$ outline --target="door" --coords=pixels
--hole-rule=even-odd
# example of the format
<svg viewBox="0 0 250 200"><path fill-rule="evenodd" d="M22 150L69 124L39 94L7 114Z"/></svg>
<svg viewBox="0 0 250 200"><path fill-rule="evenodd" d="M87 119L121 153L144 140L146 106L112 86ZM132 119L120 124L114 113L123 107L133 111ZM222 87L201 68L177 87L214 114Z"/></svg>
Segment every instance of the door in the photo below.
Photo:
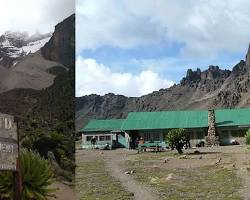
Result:
<svg viewBox="0 0 250 200"><path fill-rule="evenodd" d="M220 145L230 145L230 136L229 131L225 130L224 130L220 132L219 135Z"/></svg>
<svg viewBox="0 0 250 200"><path fill-rule="evenodd" d="M117 137L118 143L120 147L127 147L127 142L125 137L125 133L123 132L119 132L121 133L117 133Z"/></svg>
<svg viewBox="0 0 250 200"><path fill-rule="evenodd" d="M137 142L139 139L140 138L139 135L138 131L134 130L136 131L131 131L129 135L130 135L132 143L131 141L131 147L132 149L136 149L138 144L138 142Z"/></svg>

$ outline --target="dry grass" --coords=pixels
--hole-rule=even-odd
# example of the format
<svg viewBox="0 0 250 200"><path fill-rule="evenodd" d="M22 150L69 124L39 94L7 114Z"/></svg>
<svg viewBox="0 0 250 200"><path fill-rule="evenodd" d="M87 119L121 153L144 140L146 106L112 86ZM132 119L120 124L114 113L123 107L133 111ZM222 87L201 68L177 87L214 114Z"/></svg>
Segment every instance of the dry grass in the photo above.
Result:
<svg viewBox="0 0 250 200"><path fill-rule="evenodd" d="M215 166L205 166L194 168L185 169L183 168L170 169L152 164L158 162L156 161L162 157L159 153L158 155L152 156L152 160L148 155L138 155L137 159L127 161L124 165L129 170L135 170L136 172L134 175L137 180L142 183L156 189L162 198L162 199L175 200L190 200L194 199L201 200L207 199L230 200L238 200L243 199L238 195L237 191L241 186L241 181L236 175L235 171ZM141 159L146 158L148 159Z"/></svg>
<svg viewBox="0 0 250 200"><path fill-rule="evenodd" d="M137 181L139 186L141 184L157 192L155 193L161 197L158 199L179 200L204 200L208 199L225 200L242 200L250 192L241 189L248 188L248 184L244 178L246 175L244 170L247 166L250 171L249 165L250 151L243 147L220 147L211 149L208 148L198 149L202 151L200 155L193 154L194 150L186 151L187 159L180 159L176 151L164 152L157 153L151 152L145 152L137 155L135 151L121 150L123 149L102 152L90 151L80 151L85 155L85 160L77 155L76 184L76 189L78 193L79 200L90 200L94 199L107 200L119 199L127 200L134 199L133 194L122 187L122 183L111 176L112 170L108 172L106 168L105 162L109 162L118 161L118 165L123 172L133 170L136 172L127 176ZM215 164L220 157L222 159L219 164Z"/></svg>
<svg viewBox="0 0 250 200"><path fill-rule="evenodd" d="M105 169L104 161L100 159L99 160L91 159L85 160L81 160L79 155L77 160L76 177L76 183L77 199L80 200L98 200L96 199L103 200L130 200L134 199L132 194L124 190L119 182L112 177Z"/></svg>

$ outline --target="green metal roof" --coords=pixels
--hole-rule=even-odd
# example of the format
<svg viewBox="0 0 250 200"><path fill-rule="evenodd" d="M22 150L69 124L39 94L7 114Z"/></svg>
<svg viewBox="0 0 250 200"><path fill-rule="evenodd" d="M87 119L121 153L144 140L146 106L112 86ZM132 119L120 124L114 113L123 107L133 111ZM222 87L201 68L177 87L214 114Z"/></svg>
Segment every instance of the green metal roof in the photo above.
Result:
<svg viewBox="0 0 250 200"><path fill-rule="evenodd" d="M126 119L119 119L97 120L91 120L81 131L85 132L102 131L109 131L132 130L160 129L183 128L199 128L208 127L208 111L204 110L202 111L173 111L151 112L130 112ZM216 124L217 127L234 126L250 126L250 108L242 108L240 109L221 109L215 110L215 114Z"/></svg>
<svg viewBox="0 0 250 200"><path fill-rule="evenodd" d="M223 109L215 110L215 114L216 124L217 127L234 126L245 126L250 125L250 108L243 108L239 109Z"/></svg>
<svg viewBox="0 0 250 200"><path fill-rule="evenodd" d="M133 112L129 113L127 118L124 122L122 126L122 130L129 130L150 129L159 129L180 128L196 128L207 127L208 125L208 111L165 111L163 112Z"/></svg>
<svg viewBox="0 0 250 200"><path fill-rule="evenodd" d="M87 132L102 131L117 131L121 130L122 122L123 124L124 119L110 119L106 120L91 120L84 128L79 131L83 132Z"/></svg>

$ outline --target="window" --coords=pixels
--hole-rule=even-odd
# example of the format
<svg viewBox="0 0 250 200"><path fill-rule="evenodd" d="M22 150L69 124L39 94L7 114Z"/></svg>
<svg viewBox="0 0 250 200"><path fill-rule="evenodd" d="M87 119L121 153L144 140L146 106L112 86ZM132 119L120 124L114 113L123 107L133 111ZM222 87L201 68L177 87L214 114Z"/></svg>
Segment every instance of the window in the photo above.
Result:
<svg viewBox="0 0 250 200"><path fill-rule="evenodd" d="M231 136L234 137L244 137L244 136L246 132L246 130L232 130L231 132Z"/></svg>
<svg viewBox="0 0 250 200"><path fill-rule="evenodd" d="M143 135L145 136L144 141L150 141L150 133L147 132Z"/></svg>
<svg viewBox="0 0 250 200"><path fill-rule="evenodd" d="M105 139L105 136L99 136L99 140L102 141L106 140Z"/></svg>
<svg viewBox="0 0 250 200"><path fill-rule="evenodd" d="M111 137L112 136L109 135L105 136L105 140L108 141L112 140L111 139Z"/></svg>
<svg viewBox="0 0 250 200"><path fill-rule="evenodd" d="M204 139L205 135L204 136L204 132L199 131L195 133L198 135L196 135L196 139Z"/></svg>
<svg viewBox="0 0 250 200"><path fill-rule="evenodd" d="M155 132L147 131L149 132L144 132L144 134L142 134L142 138L144 135L144 141L160 141L160 133L159 132Z"/></svg>
<svg viewBox="0 0 250 200"><path fill-rule="evenodd" d="M91 141L92 137L93 136L86 136L86 141Z"/></svg>
<svg viewBox="0 0 250 200"><path fill-rule="evenodd" d="M151 133L153 136L153 140L156 141L160 141L160 136L159 132L154 132L156 133Z"/></svg>
<svg viewBox="0 0 250 200"><path fill-rule="evenodd" d="M86 136L86 141L91 141L92 138L95 137L97 142L98 140L98 136Z"/></svg>
<svg viewBox="0 0 250 200"><path fill-rule="evenodd" d="M110 141L111 140L111 136L109 135L101 135L103 136L99 136L99 140L102 141Z"/></svg>
<svg viewBox="0 0 250 200"><path fill-rule="evenodd" d="M187 131L188 136L189 134L190 139L198 139L196 135L196 132L192 131Z"/></svg>

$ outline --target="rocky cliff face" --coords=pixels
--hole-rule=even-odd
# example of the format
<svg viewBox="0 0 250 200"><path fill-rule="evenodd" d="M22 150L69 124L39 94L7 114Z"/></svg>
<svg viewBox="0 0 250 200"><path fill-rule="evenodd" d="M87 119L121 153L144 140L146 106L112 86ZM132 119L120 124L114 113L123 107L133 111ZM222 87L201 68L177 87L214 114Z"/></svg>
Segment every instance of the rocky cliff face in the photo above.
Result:
<svg viewBox="0 0 250 200"><path fill-rule="evenodd" d="M68 67L74 62L75 58L75 25L74 23L75 19L75 15L73 14L62 22L57 25L56 24L55 31L51 39L41 50L43 55L46 59L56 61L61 63Z"/></svg>
<svg viewBox="0 0 250 200"><path fill-rule="evenodd" d="M247 51L246 60L246 65L249 66L250 66L250 45L249 43L248 53Z"/></svg>
<svg viewBox="0 0 250 200"><path fill-rule="evenodd" d="M87 123L89 119L96 118L96 119L117 118L122 118L127 116L128 112L135 111L154 111L175 110L198 109L223 108L229 108L250 106L250 67L247 66L247 61L242 60L237 65L233 67L232 71L228 70L222 70L217 66L209 66L207 70L203 71L199 69L194 71L190 69L187 72L186 76L180 82L180 84L175 85L167 89L163 89L138 98L130 98L120 95L108 94L103 96L97 95L92 95L76 98L76 125L77 129L81 128ZM248 53L247 60L249 57L249 51Z"/></svg>

